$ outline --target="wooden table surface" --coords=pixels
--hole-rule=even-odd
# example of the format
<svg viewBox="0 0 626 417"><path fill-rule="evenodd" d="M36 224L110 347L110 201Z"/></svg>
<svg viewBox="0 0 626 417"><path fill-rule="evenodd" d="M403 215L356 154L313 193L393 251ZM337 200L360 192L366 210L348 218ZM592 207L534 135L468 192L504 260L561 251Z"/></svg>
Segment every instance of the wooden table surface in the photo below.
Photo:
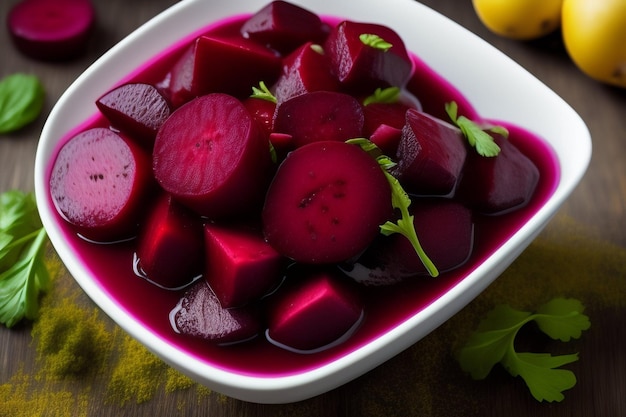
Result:
<svg viewBox="0 0 626 417"><path fill-rule="evenodd" d="M604 86L584 76L569 60L557 35L535 42L518 42L500 38L488 32L477 19L469 0L426 0L426 4L481 36L518 62L570 103L586 122L593 136L593 158L586 176L544 232L496 283L454 318L406 351L356 380L321 396L295 404L281 405L251 404L193 388L168 393L162 389L143 401L131 400L122 405L107 401L106 382L86 378L67 382L62 386L69 396L45 397L51 388L36 376L40 366L29 324L10 329L0 326L0 397L14 391L24 406L0 402L0 415L32 415L42 407L51 415L63 415L58 405L44 403L46 398L63 398L73 404L71 415L109 416L198 415L225 416L445 416L626 416L626 359L625 292L626 228L623 221L626 202L626 90ZM586 304L592 327L578 340L565 345L564 352L579 352L581 360L567 367L576 373L578 382L559 403L538 403L519 380L495 369L485 381L473 381L459 370L450 353L450 341L457 328L476 324L475 315L499 302L518 302L527 309L541 301L534 291L520 290L516 282L539 274L546 274L547 289L542 296L574 295ZM0 193L12 189L33 191L33 166L38 136L48 113L60 95L85 68L106 50L138 26L172 4L174 0L95 0L98 19L97 30L86 55L68 63L41 63L23 56L14 49L5 30L0 31L0 77L16 72L30 72L40 77L47 91L44 113L34 124L20 131L0 137ZM0 21L5 22L9 9L18 0L3 0L0 4ZM79 292L71 277L61 271L56 282ZM86 297L80 295L75 301L86 308L94 308ZM543 343L545 349L561 348L553 343Z"/></svg>

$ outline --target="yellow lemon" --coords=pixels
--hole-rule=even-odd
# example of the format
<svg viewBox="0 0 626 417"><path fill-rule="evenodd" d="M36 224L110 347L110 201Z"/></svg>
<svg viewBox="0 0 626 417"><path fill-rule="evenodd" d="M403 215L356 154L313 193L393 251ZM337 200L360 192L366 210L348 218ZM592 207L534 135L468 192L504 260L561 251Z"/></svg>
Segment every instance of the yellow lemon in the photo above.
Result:
<svg viewBox="0 0 626 417"><path fill-rule="evenodd" d="M472 0L473 6L479 18L486 27L493 32L504 37L521 40L530 40L544 36L554 31L560 26L561 18L561 12L563 0Z"/></svg>
<svg viewBox="0 0 626 417"><path fill-rule="evenodd" d="M574 63L585 73L596 80L621 87L626 87L626 0L564 0L562 16L563 26L563 37L566 48Z"/></svg>

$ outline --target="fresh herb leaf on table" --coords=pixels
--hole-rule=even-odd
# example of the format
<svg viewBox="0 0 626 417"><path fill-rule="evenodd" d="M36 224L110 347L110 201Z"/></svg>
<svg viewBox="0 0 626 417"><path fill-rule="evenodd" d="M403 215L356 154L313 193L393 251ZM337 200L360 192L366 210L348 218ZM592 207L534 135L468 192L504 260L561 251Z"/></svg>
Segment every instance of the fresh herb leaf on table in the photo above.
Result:
<svg viewBox="0 0 626 417"><path fill-rule="evenodd" d="M43 107L45 96L44 89L37 76L18 73L4 77L0 82L0 134L17 130L34 121L39 115Z"/></svg>
<svg viewBox="0 0 626 417"><path fill-rule="evenodd" d="M33 194L14 190L0 194L0 322L10 328L24 318L33 319L37 316L39 305L39 293L49 290L50 278L43 259L47 240L47 235L41 223Z"/></svg>
<svg viewBox="0 0 626 417"><path fill-rule="evenodd" d="M467 343L459 352L457 358L462 369L478 380L486 378L491 369L500 362L511 375L522 377L534 398L540 401L562 401L564 397L562 392L573 387L576 383L576 377L572 371L558 368L578 360L578 353L574 354L553 356L547 353L519 353L515 351L515 338L520 329L526 324L533 321L538 325L539 329L553 339L566 342L580 337L583 330L587 330L590 326L589 318L583 314L584 306L576 299L555 298L537 309L535 313L520 311L505 305L498 306L492 310L470 337Z"/></svg>

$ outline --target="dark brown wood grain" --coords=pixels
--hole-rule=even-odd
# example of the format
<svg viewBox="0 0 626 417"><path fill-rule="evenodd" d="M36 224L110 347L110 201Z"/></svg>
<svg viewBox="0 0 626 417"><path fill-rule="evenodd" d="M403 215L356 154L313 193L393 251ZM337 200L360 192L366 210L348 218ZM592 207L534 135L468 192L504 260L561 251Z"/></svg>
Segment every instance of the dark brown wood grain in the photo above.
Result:
<svg viewBox="0 0 626 417"><path fill-rule="evenodd" d="M520 381L496 370L487 381L474 382L461 373L452 357L438 356L442 364L437 373L425 372L411 365L416 357L430 354L441 346L437 342L450 330L445 326L404 352L363 376L333 391L301 403L282 405L257 405L226 398L216 394L200 396L193 390L158 395L148 402L141 404L130 403L123 407L105 403L105 386L95 384L90 395L89 416L209 415L214 417L229 416L383 416L597 416L615 417L626 415L626 329L623 323L625 302L613 307L595 306L592 332L573 346L585 356L574 367L579 379L578 387L566 394L565 402L557 404L538 403L530 397ZM565 99L585 120L593 136L593 157L587 174L559 213L593 229L604 241L626 250L626 229L624 221L626 206L626 90L604 86L583 75L570 61L558 35L532 42L520 42L500 38L487 31L477 18L469 0L425 0L426 4L472 31L514 59ZM32 72L42 79L47 92L44 112L34 124L18 132L0 137L0 193L14 188L33 191L33 168L38 135L51 108L70 83L91 63L109 48L141 24L176 1L172 0L93 0L97 10L98 24L87 54L68 63L41 63L23 56L14 49L4 28L0 32L0 78L15 72ZM26 372L34 372L37 366L29 326L25 325L10 330L0 325L0 385L7 383L21 368ZM0 4L0 21L4 25L9 9L18 0L2 0ZM85 295L78 302L92 305ZM598 285L602 285L603 276L598 276ZM2 403L0 416L4 416Z"/></svg>

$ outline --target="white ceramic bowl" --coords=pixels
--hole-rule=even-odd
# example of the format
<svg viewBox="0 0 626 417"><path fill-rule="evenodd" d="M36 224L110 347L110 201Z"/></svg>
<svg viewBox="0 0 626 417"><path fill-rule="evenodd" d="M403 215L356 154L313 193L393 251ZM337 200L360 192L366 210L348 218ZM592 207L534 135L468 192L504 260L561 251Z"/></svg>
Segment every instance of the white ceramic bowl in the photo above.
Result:
<svg viewBox="0 0 626 417"><path fill-rule="evenodd" d="M382 332L333 356L317 361L303 357L304 365L282 370L276 373L248 371L245 366L233 367L212 356L214 351L190 353L137 318L124 303L114 298L101 282L98 269L77 255L51 202L48 187L49 169L61 139L96 112L94 100L166 47L217 20L242 13L253 13L266 4L266 0L185 0L165 11L141 27L109 51L78 78L58 101L44 127L38 149L35 168L36 194L41 216L52 243L71 274L101 309L130 334L171 365L212 389L242 400L264 403L285 403L305 399L332 389L361 375L415 343L461 309L491 283L530 243L555 213L583 176L591 156L591 137L583 121L562 99L518 65L479 38L448 19L412 0L387 0L384 4L378 0L293 0L299 4L317 13L389 25L405 40L407 47L459 90L483 117L510 122L537 134L552 146L560 169L560 177L547 201L486 259L448 288L429 299L408 316L389 324ZM289 360L297 363L300 359L289 355Z"/></svg>

